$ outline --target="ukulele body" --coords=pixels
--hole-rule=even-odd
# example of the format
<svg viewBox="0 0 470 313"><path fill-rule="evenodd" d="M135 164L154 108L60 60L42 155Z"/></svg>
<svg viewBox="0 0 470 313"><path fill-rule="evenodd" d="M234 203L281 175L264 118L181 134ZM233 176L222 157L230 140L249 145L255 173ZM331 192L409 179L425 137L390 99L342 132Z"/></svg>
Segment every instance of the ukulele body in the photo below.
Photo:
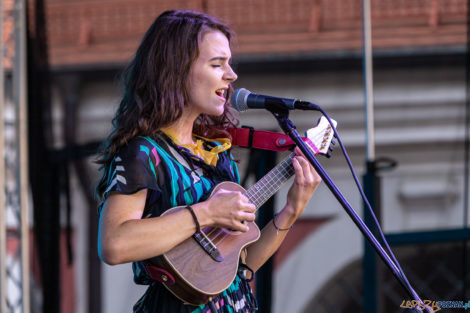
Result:
<svg viewBox="0 0 470 313"><path fill-rule="evenodd" d="M227 289L234 280L238 270L238 265L241 252L243 248L259 239L260 235L260 231L257 225L253 222L246 222L249 228L248 232L236 232L221 228L207 227L203 230L206 234L212 231L218 234L213 242L218 250L222 259L221 261L216 260L207 253L202 247L193 237L187 239L165 254L150 259L149 263L168 272L174 279L174 281L170 279L165 282L165 278L159 280L164 282L164 286L168 289L178 298L184 302L194 305L200 305L208 302L212 298ZM246 190L241 186L232 182L222 182L215 187L211 195L221 189L246 193ZM184 209L185 205L168 209L163 215L170 214Z"/></svg>

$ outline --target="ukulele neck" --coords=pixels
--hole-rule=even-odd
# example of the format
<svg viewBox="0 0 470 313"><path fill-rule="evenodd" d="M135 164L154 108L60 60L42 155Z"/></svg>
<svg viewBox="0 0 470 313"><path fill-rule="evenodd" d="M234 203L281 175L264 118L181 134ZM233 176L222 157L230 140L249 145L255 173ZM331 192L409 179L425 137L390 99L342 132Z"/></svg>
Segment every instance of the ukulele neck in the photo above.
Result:
<svg viewBox="0 0 470 313"><path fill-rule="evenodd" d="M292 153L275 167L256 183L246 191L246 197L254 204L258 210L271 196L275 194L288 179L294 175L294 169L292 164L292 160L295 155L296 154Z"/></svg>

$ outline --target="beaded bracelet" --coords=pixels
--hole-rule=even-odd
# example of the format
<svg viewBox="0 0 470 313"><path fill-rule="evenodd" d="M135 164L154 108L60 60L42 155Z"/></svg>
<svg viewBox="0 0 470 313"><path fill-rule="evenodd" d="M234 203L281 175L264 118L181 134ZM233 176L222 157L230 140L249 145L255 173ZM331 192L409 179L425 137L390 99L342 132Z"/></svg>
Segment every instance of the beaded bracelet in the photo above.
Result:
<svg viewBox="0 0 470 313"><path fill-rule="evenodd" d="M287 231L293 228L294 224L293 223L290 227L286 228L281 228L276 225L275 221L276 217L280 214L278 213L276 213L273 217L272 222L277 232L276 235L278 235L279 231Z"/></svg>
<svg viewBox="0 0 470 313"><path fill-rule="evenodd" d="M195 223L196 227L196 233L199 233L200 231L200 225L196 215L192 207L188 205L188 206L185 207L185 209L189 209L188 210L191 214Z"/></svg>

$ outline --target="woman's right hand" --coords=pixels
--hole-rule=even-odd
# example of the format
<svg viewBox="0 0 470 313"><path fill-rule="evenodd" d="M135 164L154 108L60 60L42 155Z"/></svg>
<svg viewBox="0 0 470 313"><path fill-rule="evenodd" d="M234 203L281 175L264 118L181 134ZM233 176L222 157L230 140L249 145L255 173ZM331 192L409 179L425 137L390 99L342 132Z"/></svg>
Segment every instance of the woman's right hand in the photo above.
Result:
<svg viewBox="0 0 470 313"><path fill-rule="evenodd" d="M253 222L255 219L256 206L249 202L248 198L240 191L234 191L221 188L213 193L209 199L200 203L200 210L197 203L193 207L203 214L209 226L221 227L237 231L247 232L250 228L243 221Z"/></svg>

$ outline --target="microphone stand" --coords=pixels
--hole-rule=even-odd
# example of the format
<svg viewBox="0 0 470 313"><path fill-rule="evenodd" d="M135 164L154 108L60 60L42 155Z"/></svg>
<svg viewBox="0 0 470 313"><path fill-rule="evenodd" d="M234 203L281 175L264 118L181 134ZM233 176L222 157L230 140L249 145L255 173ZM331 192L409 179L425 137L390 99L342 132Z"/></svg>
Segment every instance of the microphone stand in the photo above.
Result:
<svg viewBox="0 0 470 313"><path fill-rule="evenodd" d="M414 289L410 285L406 283L399 269L390 258L381 245L344 197L323 168L314 155L304 142L296 129L296 126L288 118L289 111L285 109L273 108L267 108L274 115L283 131L293 140L300 149L333 194L359 229L376 251L395 277L412 298L422 305L422 301ZM426 311L431 312L428 306Z"/></svg>

